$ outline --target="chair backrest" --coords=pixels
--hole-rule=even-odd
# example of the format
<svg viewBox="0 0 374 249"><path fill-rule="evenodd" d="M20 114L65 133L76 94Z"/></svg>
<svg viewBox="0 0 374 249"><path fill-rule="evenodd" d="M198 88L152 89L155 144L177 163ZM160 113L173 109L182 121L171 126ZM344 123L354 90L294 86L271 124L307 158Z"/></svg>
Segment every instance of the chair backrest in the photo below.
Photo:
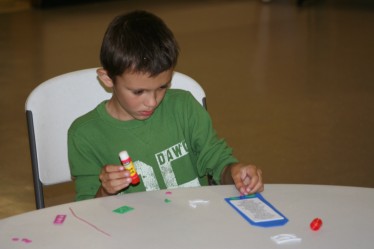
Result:
<svg viewBox="0 0 374 249"><path fill-rule="evenodd" d="M111 92L104 88L97 77L96 68L91 68L64 74L45 81L33 90L28 97L25 105L28 129L33 175L36 204L37 209L44 207L44 202L43 185L51 185L71 181L71 175L68 161L67 146L67 131L73 121L78 117L93 109L102 101L111 97ZM178 89L183 89L191 92L196 99L205 107L205 93L201 86L194 80L188 76L178 72L174 72L171 84L171 88Z"/></svg>

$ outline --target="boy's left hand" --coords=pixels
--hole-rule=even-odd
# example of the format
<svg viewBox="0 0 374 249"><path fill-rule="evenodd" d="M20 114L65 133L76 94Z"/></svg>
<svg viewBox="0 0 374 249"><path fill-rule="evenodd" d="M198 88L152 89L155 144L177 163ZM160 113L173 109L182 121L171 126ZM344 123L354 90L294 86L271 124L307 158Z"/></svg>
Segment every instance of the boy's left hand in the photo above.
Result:
<svg viewBox="0 0 374 249"><path fill-rule="evenodd" d="M252 194L257 192L261 192L264 190L264 186L262 180L262 171L259 169L254 165L246 165L241 163L237 163L235 164L234 164L229 167L231 174L231 176L236 187L241 194L245 195Z"/></svg>

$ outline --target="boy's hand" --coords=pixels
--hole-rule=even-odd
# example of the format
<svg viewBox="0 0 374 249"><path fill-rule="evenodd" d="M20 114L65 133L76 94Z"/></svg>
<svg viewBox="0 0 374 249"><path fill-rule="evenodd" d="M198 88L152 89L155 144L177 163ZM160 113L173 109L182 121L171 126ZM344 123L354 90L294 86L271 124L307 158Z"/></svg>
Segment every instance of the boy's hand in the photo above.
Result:
<svg viewBox="0 0 374 249"><path fill-rule="evenodd" d="M123 167L124 166L112 165L107 165L102 168L101 174L100 172L99 178L101 182L101 186L98 191L95 197L99 197L111 195L118 193L121 190L129 186L132 180L130 176L130 172Z"/></svg>
<svg viewBox="0 0 374 249"><path fill-rule="evenodd" d="M226 168L225 172L227 175L231 175L232 180L239 192L244 195L252 194L257 192L261 192L265 189L262 180L262 171L253 165L247 165L239 163L230 165ZM229 179L226 176L225 179Z"/></svg>

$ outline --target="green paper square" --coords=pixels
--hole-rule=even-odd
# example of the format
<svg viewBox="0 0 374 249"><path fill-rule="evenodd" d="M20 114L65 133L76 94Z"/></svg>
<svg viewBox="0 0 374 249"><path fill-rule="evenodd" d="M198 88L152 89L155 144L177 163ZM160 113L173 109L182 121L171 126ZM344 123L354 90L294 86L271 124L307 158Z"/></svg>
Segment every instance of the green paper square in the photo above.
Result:
<svg viewBox="0 0 374 249"><path fill-rule="evenodd" d="M127 206L123 206L118 208L112 211L117 213L121 213L120 214L126 213L130 211L134 210L134 208Z"/></svg>

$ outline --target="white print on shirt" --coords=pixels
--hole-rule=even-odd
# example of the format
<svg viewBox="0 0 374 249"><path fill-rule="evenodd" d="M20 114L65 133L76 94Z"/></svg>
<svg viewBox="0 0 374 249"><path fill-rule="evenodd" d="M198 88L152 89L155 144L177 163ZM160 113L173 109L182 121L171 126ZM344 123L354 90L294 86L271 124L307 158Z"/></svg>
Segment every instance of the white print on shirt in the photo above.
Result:
<svg viewBox="0 0 374 249"><path fill-rule="evenodd" d="M183 141L179 143L175 145L174 145L167 149L158 153L155 155L158 163L159 165L160 166L164 164L172 161L184 156L188 154L188 150L187 145L185 141Z"/></svg>
<svg viewBox="0 0 374 249"><path fill-rule="evenodd" d="M144 185L147 191L159 190L160 188L157 181L153 168L145 163L140 161L135 161L134 164L135 167L137 172L141 177Z"/></svg>
<svg viewBox="0 0 374 249"><path fill-rule="evenodd" d="M178 187L178 186L175 175L172 168L171 162L188 154L188 150L185 141L184 141L174 145L167 149L158 153L155 155L163 177L165 183L167 188L173 188Z"/></svg>
<svg viewBox="0 0 374 249"><path fill-rule="evenodd" d="M171 162L188 154L187 144L183 141L155 155L161 171L162 176L166 185L168 189L180 187L196 187L201 186L198 178L186 183L182 184L178 186ZM153 168L145 163L140 161L135 161L134 165L138 173L141 177L144 185L147 191L160 190Z"/></svg>

